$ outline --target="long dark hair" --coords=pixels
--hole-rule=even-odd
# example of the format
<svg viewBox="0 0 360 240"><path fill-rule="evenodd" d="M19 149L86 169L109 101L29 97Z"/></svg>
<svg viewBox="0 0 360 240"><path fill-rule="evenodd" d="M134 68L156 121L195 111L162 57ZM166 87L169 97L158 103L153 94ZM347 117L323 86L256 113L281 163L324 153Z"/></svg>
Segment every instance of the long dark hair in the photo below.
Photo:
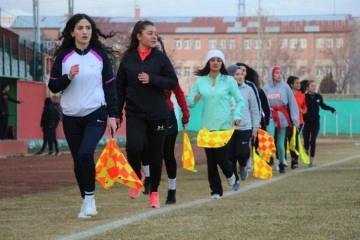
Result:
<svg viewBox="0 0 360 240"><path fill-rule="evenodd" d="M246 68L246 72L245 80L247 80L253 83L259 91L260 87L260 83L259 76L256 70L255 70L246 64L244 63L239 63L241 62L235 64L238 66L242 66Z"/></svg>
<svg viewBox="0 0 360 240"><path fill-rule="evenodd" d="M123 56L124 56L130 51L137 48L139 45L139 41L137 37L137 35L142 33L147 26L155 26L153 22L146 20L142 21L140 21L136 22L133 28L132 32L130 36L130 43L125 51L122 55Z"/></svg>
<svg viewBox="0 0 360 240"><path fill-rule="evenodd" d="M163 52L167 57L167 52L166 54L164 43L162 39L159 35L157 35L157 39L160 45L162 53Z"/></svg>
<svg viewBox="0 0 360 240"><path fill-rule="evenodd" d="M314 82L311 80L302 80L300 83L301 86L300 89L301 92L304 93L306 92L310 82Z"/></svg>
<svg viewBox="0 0 360 240"><path fill-rule="evenodd" d="M294 76L289 76L287 80L287 84L289 85L291 89L293 89L292 85L293 85L295 81L299 79L298 77Z"/></svg>
<svg viewBox="0 0 360 240"><path fill-rule="evenodd" d="M209 74L210 72L210 59L202 69L199 69L197 70L193 73L197 76L205 76ZM224 75L229 75L225 67L223 61L220 69L220 73Z"/></svg>
<svg viewBox="0 0 360 240"><path fill-rule="evenodd" d="M58 40L62 40L62 44L60 46L55 52L55 57L59 52L59 51L63 49L72 48L75 44L75 39L71 34L74 30L76 25L80 20L84 19L88 20L91 25L92 31L91 39L90 40L89 45L96 48L100 48L105 50L109 53L112 53L113 51L111 47L107 47L102 44L99 39L99 36L103 37L104 39L109 38L114 36L116 34L113 32L111 32L107 35L103 34L96 26L95 22L87 15L82 13L81 13L73 15L69 20L68 20L64 29L61 33Z"/></svg>

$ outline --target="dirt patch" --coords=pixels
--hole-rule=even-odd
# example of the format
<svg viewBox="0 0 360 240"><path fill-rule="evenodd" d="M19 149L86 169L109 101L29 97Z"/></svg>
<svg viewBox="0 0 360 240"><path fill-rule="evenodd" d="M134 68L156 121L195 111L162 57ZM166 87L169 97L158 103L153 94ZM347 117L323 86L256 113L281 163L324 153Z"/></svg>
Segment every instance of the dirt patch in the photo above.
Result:
<svg viewBox="0 0 360 240"><path fill-rule="evenodd" d="M76 182L73 170L73 161L71 155L68 153L64 153L58 156L36 156L32 155L26 156L21 156L5 158L0 159L1 168L0 169L0 198L4 198L17 197L26 194L34 193L53 190L61 187L74 185ZM197 164L203 164L205 161L205 154L203 148L193 147L195 158ZM175 149L175 156L177 157L178 165L181 166L181 159L182 145L177 145ZM95 160L101 155L101 151L95 153Z"/></svg>

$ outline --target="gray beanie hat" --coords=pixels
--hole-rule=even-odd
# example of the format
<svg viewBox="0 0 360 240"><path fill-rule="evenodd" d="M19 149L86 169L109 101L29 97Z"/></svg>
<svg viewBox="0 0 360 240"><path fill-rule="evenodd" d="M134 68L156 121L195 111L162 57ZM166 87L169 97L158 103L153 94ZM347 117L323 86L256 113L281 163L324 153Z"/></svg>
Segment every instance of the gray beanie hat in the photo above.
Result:
<svg viewBox="0 0 360 240"><path fill-rule="evenodd" d="M240 66L236 65L232 65L228 67L227 70L227 71L230 76L234 76L235 73L239 68L240 70Z"/></svg>

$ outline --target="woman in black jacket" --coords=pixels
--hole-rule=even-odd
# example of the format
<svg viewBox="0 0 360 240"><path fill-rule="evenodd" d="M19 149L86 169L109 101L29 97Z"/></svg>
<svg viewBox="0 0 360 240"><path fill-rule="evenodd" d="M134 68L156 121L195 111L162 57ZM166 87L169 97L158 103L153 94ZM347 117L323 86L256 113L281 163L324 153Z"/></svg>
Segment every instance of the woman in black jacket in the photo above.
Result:
<svg viewBox="0 0 360 240"><path fill-rule="evenodd" d="M313 167L313 163L315 154L316 144L316 140L318 133L320 129L320 117L319 113L320 107L325 110L329 110L334 114L336 114L336 109L327 105L323 102L323 98L320 94L315 92L316 87L316 83L312 80L303 80L301 89L304 90L306 86L307 93L305 94L305 98L308 111L303 115L305 124L303 129L304 147L307 153L310 154L310 162L309 167ZM305 83L305 87L304 86Z"/></svg>
<svg viewBox="0 0 360 240"><path fill-rule="evenodd" d="M43 143L41 148L39 152L36 153L36 155L41 155L43 154L46 147L47 144L49 148L49 155L53 155L53 146L55 146L55 155L59 155L59 151L56 139L56 128L60 120L59 112L58 111L52 101L50 97L46 97L44 102L44 106L41 119L40 125L42 129L43 133Z"/></svg>
<svg viewBox="0 0 360 240"><path fill-rule="evenodd" d="M160 182L162 167L164 141L170 118L170 110L166 101L165 89L175 89L179 83L173 67L168 57L162 52L156 48L157 38L157 33L156 28L152 22L148 21L138 21L135 25L132 32L129 46L123 55L116 77L116 85L118 100L118 107L120 115L120 123L122 120L122 111L125 107L126 121L126 148L128 160L131 166L139 178L143 179L144 175L141 171L141 161L145 143L149 150L148 159L150 167L151 184L151 188L149 196L150 200L149 206L155 208L160 208L158 189ZM130 198L134 199L138 197L140 192L136 189L130 188L129 193Z"/></svg>

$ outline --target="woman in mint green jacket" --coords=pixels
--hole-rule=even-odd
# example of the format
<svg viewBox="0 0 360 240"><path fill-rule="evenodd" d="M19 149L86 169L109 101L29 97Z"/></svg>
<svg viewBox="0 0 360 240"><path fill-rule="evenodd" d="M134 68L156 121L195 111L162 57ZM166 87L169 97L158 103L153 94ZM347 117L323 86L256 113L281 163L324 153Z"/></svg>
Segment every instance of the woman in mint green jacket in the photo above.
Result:
<svg viewBox="0 0 360 240"><path fill-rule="evenodd" d="M203 102L202 117L202 128L206 128L210 131L230 130L234 125L239 125L242 115L241 109L244 104L244 101L238 89L236 82L232 76L229 76L224 65L225 61L224 54L218 50L210 50L207 55L206 60L206 64L203 68L196 71L195 74L200 77L196 81L189 94L187 100L190 108L194 107L201 98ZM221 198L223 194L223 190L220 177L217 166L218 164L227 179L228 185L233 186L235 182L235 177L231 163L228 158L228 142L225 146L214 148L205 148L205 151L207 160L208 178L210 186L212 199L217 199ZM234 112L234 120L232 120L231 113L231 98L234 98L236 104Z"/></svg>

